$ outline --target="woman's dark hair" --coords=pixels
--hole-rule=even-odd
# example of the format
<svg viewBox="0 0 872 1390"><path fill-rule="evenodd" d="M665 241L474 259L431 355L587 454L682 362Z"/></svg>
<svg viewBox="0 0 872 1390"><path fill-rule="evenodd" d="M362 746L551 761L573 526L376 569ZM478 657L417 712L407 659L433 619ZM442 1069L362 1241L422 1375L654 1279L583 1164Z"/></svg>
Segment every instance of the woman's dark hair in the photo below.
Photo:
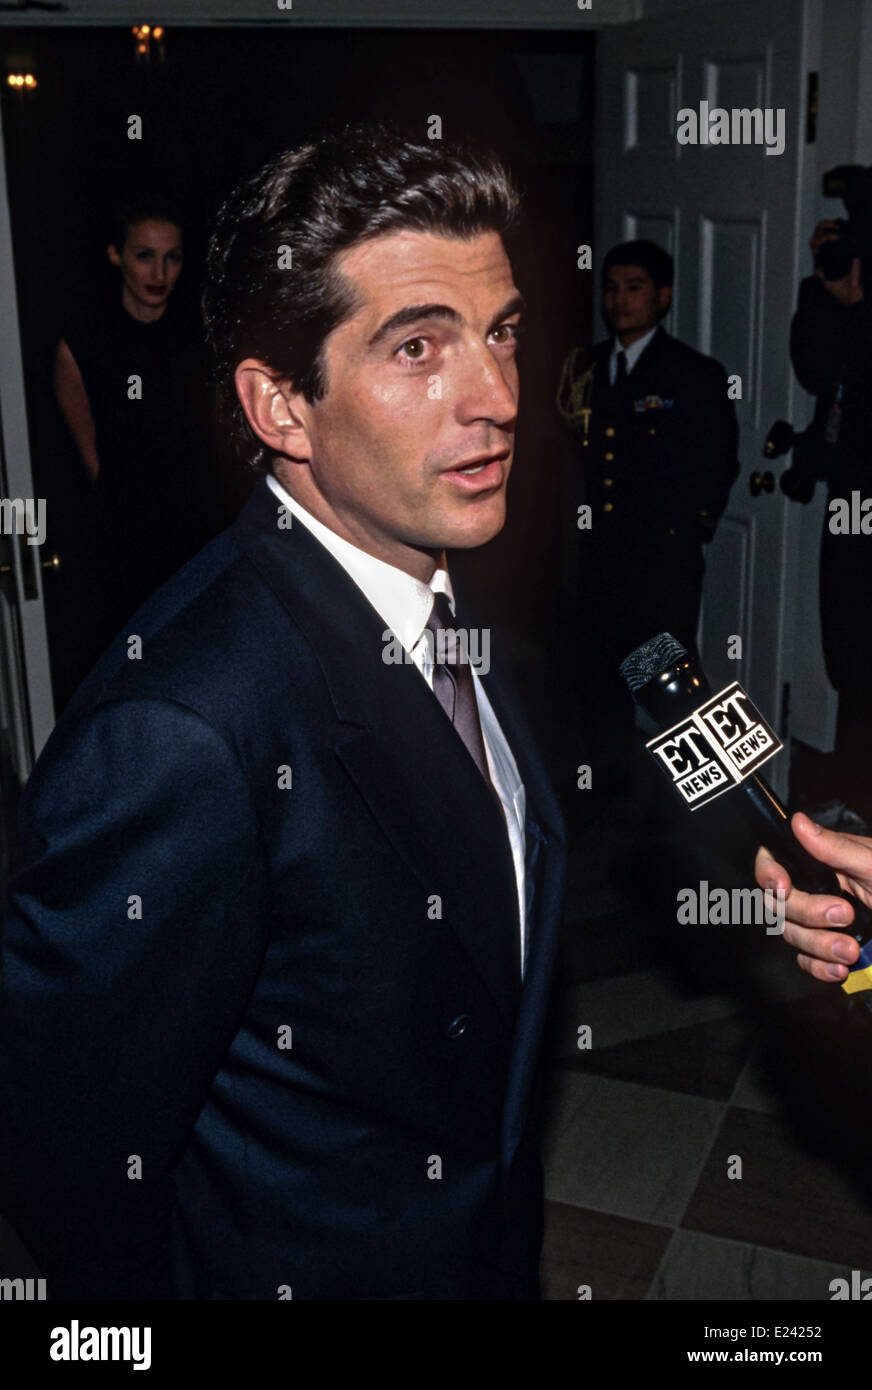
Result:
<svg viewBox="0 0 872 1390"><path fill-rule="evenodd" d="M110 243L120 252L123 248L130 228L138 223L149 220L170 222L184 231L185 222L180 208L172 197L158 190L141 190L123 197L118 201L112 211L110 225Z"/></svg>
<svg viewBox="0 0 872 1390"><path fill-rule="evenodd" d="M237 187L222 205L209 247L202 304L207 334L213 353L222 417L240 455L258 472L267 471L272 455L250 429L236 395L233 377L238 362L250 356L266 363L313 403L327 391L322 349L327 336L355 310L351 287L335 267L337 255L359 242L402 229L467 238L492 230L505 238L519 220L519 196L509 173L493 154L441 142L417 143L386 127L362 124L282 154Z"/></svg>

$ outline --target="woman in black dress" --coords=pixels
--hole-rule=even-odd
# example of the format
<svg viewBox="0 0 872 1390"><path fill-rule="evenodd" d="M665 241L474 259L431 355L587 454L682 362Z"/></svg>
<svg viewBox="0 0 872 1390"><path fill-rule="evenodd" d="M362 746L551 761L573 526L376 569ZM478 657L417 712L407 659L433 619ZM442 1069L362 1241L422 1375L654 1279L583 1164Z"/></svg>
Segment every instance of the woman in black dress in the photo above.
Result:
<svg viewBox="0 0 872 1390"><path fill-rule="evenodd" d="M55 395L93 485L93 531L88 547L98 579L100 647L159 585L184 563L212 533L212 501L204 471L203 405L204 357L196 316L186 312L173 294L182 268L182 225L175 211L157 197L143 197L121 209L107 255L117 273L109 293L97 294L71 312L56 353L54 379Z"/></svg>

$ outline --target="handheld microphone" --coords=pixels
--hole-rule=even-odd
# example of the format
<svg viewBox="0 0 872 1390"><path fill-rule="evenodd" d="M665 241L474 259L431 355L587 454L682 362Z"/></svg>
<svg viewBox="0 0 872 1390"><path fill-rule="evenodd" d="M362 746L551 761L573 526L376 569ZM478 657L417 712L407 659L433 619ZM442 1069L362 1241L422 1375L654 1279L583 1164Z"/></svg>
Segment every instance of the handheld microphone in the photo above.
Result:
<svg viewBox="0 0 872 1390"><path fill-rule="evenodd" d="M648 713L664 733L647 744L655 758L670 775L684 802L694 809L722 795L728 796L755 836L789 872L792 883L803 892L839 896L851 905L855 915L850 931L861 945L860 957L842 984L842 989L872 1009L872 911L841 886L834 870L811 856L799 843L790 829L791 812L755 768L779 750L781 743L736 682L715 696L699 664L670 633L661 633L632 651L618 667L636 703Z"/></svg>

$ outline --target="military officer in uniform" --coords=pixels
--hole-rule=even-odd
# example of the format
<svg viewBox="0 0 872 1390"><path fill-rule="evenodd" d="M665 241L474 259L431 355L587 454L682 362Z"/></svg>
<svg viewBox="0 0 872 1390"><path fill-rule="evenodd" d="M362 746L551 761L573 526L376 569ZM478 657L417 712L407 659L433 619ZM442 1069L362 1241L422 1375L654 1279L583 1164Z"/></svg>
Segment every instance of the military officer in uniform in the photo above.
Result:
<svg viewBox="0 0 872 1390"><path fill-rule="evenodd" d="M591 513L580 516L580 590L583 663L596 694L612 703L614 688L606 695L607 678L627 652L659 631L670 631L690 650L694 650L704 571L703 547L712 538L738 471L738 427L723 366L669 335L660 323L670 308L674 275L672 257L653 242L638 239L612 248L604 261L602 311L611 338L594 346L591 366L577 349L565 362L558 406L580 438L585 503Z"/></svg>

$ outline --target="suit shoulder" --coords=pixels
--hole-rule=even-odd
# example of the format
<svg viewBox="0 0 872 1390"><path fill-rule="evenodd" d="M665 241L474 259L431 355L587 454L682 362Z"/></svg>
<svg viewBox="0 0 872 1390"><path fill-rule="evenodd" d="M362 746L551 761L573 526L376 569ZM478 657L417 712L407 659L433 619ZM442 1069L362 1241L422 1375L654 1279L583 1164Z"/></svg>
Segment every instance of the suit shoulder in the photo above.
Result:
<svg viewBox="0 0 872 1390"><path fill-rule="evenodd" d="M206 547L153 595L124 625L63 715L61 723L73 722L108 702L161 698L190 708L218 727L234 725L242 708L251 709L253 693L266 700L273 685L287 679L288 666L294 662L295 634L303 641L290 617L253 566L230 528Z"/></svg>
<svg viewBox="0 0 872 1390"><path fill-rule="evenodd" d="M727 374L722 364L716 359L701 352L689 344L664 333L660 343L661 355L684 374L689 374L702 381L725 381Z"/></svg>

